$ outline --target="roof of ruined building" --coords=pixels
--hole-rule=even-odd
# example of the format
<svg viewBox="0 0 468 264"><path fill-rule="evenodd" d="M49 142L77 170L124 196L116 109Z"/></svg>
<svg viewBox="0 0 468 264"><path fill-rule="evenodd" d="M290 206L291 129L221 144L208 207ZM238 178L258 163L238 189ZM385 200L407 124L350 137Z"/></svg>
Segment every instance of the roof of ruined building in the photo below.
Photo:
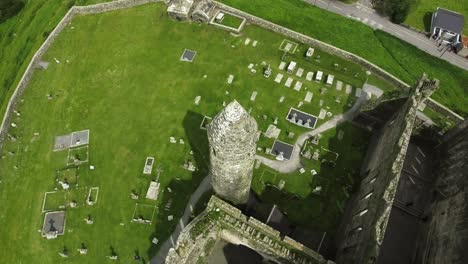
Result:
<svg viewBox="0 0 468 264"><path fill-rule="evenodd" d="M168 8L168 11L173 12L175 12L188 13L193 4L193 0L172 0Z"/></svg>
<svg viewBox="0 0 468 264"><path fill-rule="evenodd" d="M464 22L464 16L461 14L453 11L438 7L436 11L433 16L432 26L437 27L454 32L455 33L461 33L463 28Z"/></svg>

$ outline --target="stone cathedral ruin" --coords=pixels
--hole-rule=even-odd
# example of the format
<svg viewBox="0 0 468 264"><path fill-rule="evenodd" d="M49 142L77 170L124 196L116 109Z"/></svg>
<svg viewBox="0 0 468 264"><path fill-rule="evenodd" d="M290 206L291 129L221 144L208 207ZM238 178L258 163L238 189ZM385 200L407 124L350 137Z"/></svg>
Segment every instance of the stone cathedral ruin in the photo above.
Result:
<svg viewBox="0 0 468 264"><path fill-rule="evenodd" d="M337 251L333 261L252 217L227 202L240 205L248 199L257 134L257 124L236 100L230 104L215 117L207 130L210 144L211 174L215 193L228 203L213 195L204 212L187 225L180 236L175 247L170 250L166 260L166 264L197 263L207 263L215 245L220 241L236 245L242 245L255 251L262 257L263 263L320 264L342 263L346 264L435 263L450 263L457 264L468 263L466 254L468 211L467 159L468 143L468 120L445 134L440 143L428 148L423 146L414 134L414 130L421 122L417 116L417 109L438 88L439 82L423 76L407 97L392 100L370 103L354 121L374 119L374 141L369 148L366 160L362 166L360 187L348 202L338 235L335 239ZM416 175L408 169L415 160L425 169L425 175ZM394 108L383 107L384 113L380 108L390 102Z"/></svg>

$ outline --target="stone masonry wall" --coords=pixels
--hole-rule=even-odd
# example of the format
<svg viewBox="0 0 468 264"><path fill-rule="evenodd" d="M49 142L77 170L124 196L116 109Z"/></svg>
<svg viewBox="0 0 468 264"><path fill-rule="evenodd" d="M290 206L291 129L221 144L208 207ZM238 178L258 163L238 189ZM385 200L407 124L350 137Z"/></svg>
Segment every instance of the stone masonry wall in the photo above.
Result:
<svg viewBox="0 0 468 264"><path fill-rule="evenodd" d="M424 75L421 81L404 104L387 123L381 130L379 138L372 152L367 154L370 158L364 166L365 176L361 182L356 201L351 206L352 217L346 227L345 236L338 250L337 263L350 264L371 264L376 262L379 254L380 247L383 241L389 217L399 180L408 145L412 132L418 106L426 99L428 88L437 87L438 82L427 80Z"/></svg>
<svg viewBox="0 0 468 264"><path fill-rule="evenodd" d="M6 135L11 122L11 118L18 102L22 94L26 88L42 57L52 44L60 33L76 15L81 15L101 13L115 10L122 9L154 2L161 2L164 0L120 0L111 2L86 6L72 6L70 9L50 34L33 56L9 101L0 127L0 149L1 149L6 138Z"/></svg>
<svg viewBox="0 0 468 264"><path fill-rule="evenodd" d="M442 143L436 149L434 172L438 177L435 190L437 194L435 201L431 204L426 213L429 217L428 227L422 231L422 235L419 240L421 244L418 249L418 262L428 264L446 263L457 264L463 264L468 263L468 150L468 121L465 121L461 124L447 133Z"/></svg>
<svg viewBox="0 0 468 264"><path fill-rule="evenodd" d="M333 264L333 262L325 260L320 254L287 237L281 238L280 234L268 226L253 218L247 218L244 214L239 215L239 210L215 196L212 196L205 211L199 216L194 219L183 231L177 242L176 247L170 250L165 264L181 264L196 263L197 259L189 256L196 256L192 252L199 250L208 237L222 239L234 244L241 244L250 248L258 252L263 256L278 263L287 264L294 264L298 263L307 264ZM194 232L199 232L197 226L201 224L206 225L207 217L210 222L208 228L204 228L205 232L194 240L193 237Z"/></svg>

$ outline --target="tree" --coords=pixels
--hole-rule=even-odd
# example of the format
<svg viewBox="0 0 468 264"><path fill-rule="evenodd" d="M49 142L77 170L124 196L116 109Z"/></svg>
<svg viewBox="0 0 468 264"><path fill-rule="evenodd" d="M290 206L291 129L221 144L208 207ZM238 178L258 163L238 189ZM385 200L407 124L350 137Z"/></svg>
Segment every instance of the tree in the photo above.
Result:
<svg viewBox="0 0 468 264"><path fill-rule="evenodd" d="M21 0L1 0L0 3L0 23L1 23L5 21L9 18L15 16L24 6L24 2Z"/></svg>

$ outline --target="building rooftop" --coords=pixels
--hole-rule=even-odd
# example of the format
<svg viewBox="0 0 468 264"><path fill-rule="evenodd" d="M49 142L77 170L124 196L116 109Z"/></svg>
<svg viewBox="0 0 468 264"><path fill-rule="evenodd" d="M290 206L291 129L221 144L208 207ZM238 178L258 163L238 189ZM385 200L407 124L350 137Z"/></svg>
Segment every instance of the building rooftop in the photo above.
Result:
<svg viewBox="0 0 468 264"><path fill-rule="evenodd" d="M452 11L438 7L436 11L433 16L432 23L432 28L438 27L456 33L461 33L463 28L464 22L464 17L462 14Z"/></svg>

